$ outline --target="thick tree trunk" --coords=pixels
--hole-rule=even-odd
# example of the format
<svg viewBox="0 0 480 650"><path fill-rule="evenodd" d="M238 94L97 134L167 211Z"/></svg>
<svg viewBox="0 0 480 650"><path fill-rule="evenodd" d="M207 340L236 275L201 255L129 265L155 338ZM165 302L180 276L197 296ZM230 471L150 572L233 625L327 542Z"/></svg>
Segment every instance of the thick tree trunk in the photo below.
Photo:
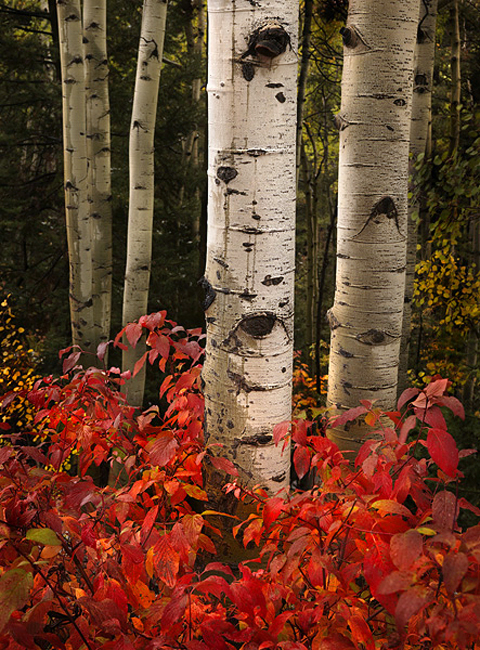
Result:
<svg viewBox="0 0 480 650"><path fill-rule="evenodd" d="M203 375L206 406L206 438L209 445L220 443L223 449L213 448L215 453L229 457L238 468L241 483L251 486L259 483L274 492L289 485L289 452L274 444L272 434L275 425L291 418L291 389L293 334L295 201L296 183L295 137L296 133L297 0L264 0L260 3L243 0L209 0L209 67L208 90L209 112L209 192L207 258L204 286L206 290L207 350ZM213 504L222 502L221 478L212 475L208 479L209 494Z"/></svg>
<svg viewBox="0 0 480 650"><path fill-rule="evenodd" d="M152 250L153 211L154 207L154 137L161 66L165 33L167 10L167 0L144 0L142 21L131 123L129 150L130 189L127 251L123 304L123 325L133 321L147 312ZM127 396L133 406L142 406L145 381L145 367L127 383ZM145 351L145 343L142 338L134 350L130 348L123 353L122 362L123 370L133 370L136 362Z"/></svg>
<svg viewBox="0 0 480 650"><path fill-rule="evenodd" d="M431 105L435 49L435 39L437 8L437 0L423 0L420 4L420 13L415 54L411 128L410 135L410 162L414 163L419 155L426 153L427 143L430 139L432 115ZM411 200L409 204L408 217L408 231L406 277L403 320L398 382L398 394L400 395L407 386L407 375L410 346L412 302L414 286L415 268L417 253L417 226L413 218L415 212L420 211L420 204Z"/></svg>
<svg viewBox="0 0 480 650"><path fill-rule="evenodd" d="M78 345L85 351L95 352L95 336L93 324L92 289L91 232L87 192L87 163L85 109L85 85L80 0L57 0L62 78L64 166L66 222L69 262L70 288L70 308L73 344ZM87 357L84 361L89 365L90 361Z"/></svg>
<svg viewBox="0 0 480 650"><path fill-rule="evenodd" d="M85 66L87 147L88 165L88 187L92 240L93 314L96 339L97 343L107 341L110 337L112 279L112 238L110 113L108 83L108 70L106 28L106 0L84 0L84 42Z"/></svg>
<svg viewBox="0 0 480 650"><path fill-rule="evenodd" d="M337 268L334 306L329 312L331 335L328 404L341 411L358 405L361 400L374 400L380 408L391 409L395 406L404 296L407 230L408 165L414 53L419 11L419 0L351 0L347 25L342 31L345 44L341 110L336 120L340 130ZM343 448L353 449L363 430L348 429L333 429L329 435Z"/></svg>

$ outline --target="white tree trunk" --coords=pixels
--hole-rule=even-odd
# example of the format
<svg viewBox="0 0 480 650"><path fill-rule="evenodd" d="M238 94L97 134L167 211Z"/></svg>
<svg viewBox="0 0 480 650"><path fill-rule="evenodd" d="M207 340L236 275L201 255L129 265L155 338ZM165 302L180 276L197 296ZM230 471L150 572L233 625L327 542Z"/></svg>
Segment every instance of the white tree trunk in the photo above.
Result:
<svg viewBox="0 0 480 650"><path fill-rule="evenodd" d="M347 27L343 32L345 46L341 110L336 122L340 129L340 148L338 194L338 234L336 288L334 305L329 314L331 345L328 391L328 404L342 410L357 406L362 399L373 400L380 408L391 409L395 406L404 296L407 230L408 165L414 52L419 11L419 0L350 0ZM362 432L334 429L329 434L343 448L353 448L352 440Z"/></svg>
<svg viewBox="0 0 480 650"><path fill-rule="evenodd" d="M430 139L432 114L431 105L435 50L435 40L437 9L437 0L421 0L420 5L420 13L415 54L413 95L410 137L410 159L413 164L418 156L426 152L427 143ZM400 355L398 392L400 395L407 386L407 377L411 330L411 318L417 248L417 226L413 218L414 212L418 211L419 204L409 200L406 277L401 347Z"/></svg>
<svg viewBox="0 0 480 650"><path fill-rule="evenodd" d="M257 3L246 0L208 0L209 50L208 102L209 106L209 188L207 262L204 284L206 290L207 350L203 375L206 406L206 436L208 444L219 443L225 447L214 452L231 459L238 468L241 482L250 486L260 483L274 492L289 484L289 453L274 445L271 433L275 425L291 418L291 388L293 335L295 200L296 185L295 156L298 4L296 0L263 0Z"/></svg>
<svg viewBox="0 0 480 650"><path fill-rule="evenodd" d="M108 68L106 30L106 0L84 0L84 35L87 142L89 201L92 239L93 308L94 323L97 343L108 340L110 336L112 278L112 239L110 111L108 85Z"/></svg>
<svg viewBox="0 0 480 650"><path fill-rule="evenodd" d="M142 21L130 132L129 156L130 178L130 189L127 252L123 304L123 325L133 321L147 312L151 263L154 196L154 135L167 12L167 0L144 0ZM138 375L127 383L127 393L130 403L135 406L142 406L145 378L145 368ZM140 358L145 350L145 344L142 338L135 349L129 349L123 353L122 364L124 371L128 369L133 370L135 362Z"/></svg>
<svg viewBox="0 0 480 650"><path fill-rule="evenodd" d="M64 161L64 168L66 219L70 280L70 306L73 343L88 351L95 351L95 337L93 325L91 240L90 223L87 190L87 157L86 146L84 66L82 36L82 24L79 0L57 0L62 78Z"/></svg>

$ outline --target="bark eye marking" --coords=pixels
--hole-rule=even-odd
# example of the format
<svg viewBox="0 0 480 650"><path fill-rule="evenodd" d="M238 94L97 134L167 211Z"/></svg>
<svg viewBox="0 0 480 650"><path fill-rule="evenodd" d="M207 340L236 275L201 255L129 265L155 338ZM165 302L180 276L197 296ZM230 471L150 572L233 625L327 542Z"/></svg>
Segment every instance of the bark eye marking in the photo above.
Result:
<svg viewBox="0 0 480 650"><path fill-rule="evenodd" d="M351 49L355 48L359 45L363 45L363 46L368 48L368 46L358 29L354 26L345 26L347 27L342 27L339 31L342 37L343 42L345 47Z"/></svg>
<svg viewBox="0 0 480 650"><path fill-rule="evenodd" d="M271 333L276 320L275 316L272 314L262 313L256 314L248 315L241 322L240 326L246 334L256 338L265 337Z"/></svg>
<svg viewBox="0 0 480 650"><path fill-rule="evenodd" d="M240 56L241 61L249 56L256 58L260 63L265 63L280 55L286 51L288 45L291 47L290 37L282 25L274 22L269 22L254 30L250 35L247 50ZM242 64L242 70L244 78L248 81L252 80L255 74L254 63L249 61Z"/></svg>
<svg viewBox="0 0 480 650"><path fill-rule="evenodd" d="M398 106L404 106L406 105L406 101L403 99L398 99L394 101L394 104Z"/></svg>
<svg viewBox="0 0 480 650"><path fill-rule="evenodd" d="M286 98L283 92L280 92L275 95L275 96L277 100L281 103L284 103L286 100Z"/></svg>
<svg viewBox="0 0 480 650"><path fill-rule="evenodd" d="M227 184L237 176L239 172L232 167L222 166L217 169L217 175L218 179L219 179Z"/></svg>
<svg viewBox="0 0 480 650"><path fill-rule="evenodd" d="M395 204L393 200L390 196L385 196L380 199L373 207L371 212L367 220L359 232L354 237L359 236L369 224L372 220L376 224L380 223L380 219L381 215L385 215L389 219L393 219L398 232L401 237L405 239L400 230L398 216L398 212Z"/></svg>

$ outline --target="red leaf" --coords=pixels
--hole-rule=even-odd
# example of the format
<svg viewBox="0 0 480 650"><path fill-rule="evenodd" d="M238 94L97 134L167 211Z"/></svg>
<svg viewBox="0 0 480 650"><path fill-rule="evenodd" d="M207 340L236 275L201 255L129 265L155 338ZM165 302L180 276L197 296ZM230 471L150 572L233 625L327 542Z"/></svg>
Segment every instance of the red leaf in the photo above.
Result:
<svg viewBox="0 0 480 650"><path fill-rule="evenodd" d="M408 530L404 533L399 533L393 536L390 542L390 554L393 562L398 569L403 570L409 569L422 553L423 547L423 540L422 535L415 530Z"/></svg>
<svg viewBox="0 0 480 650"><path fill-rule="evenodd" d="M468 558L466 554L461 552L456 553L450 552L445 556L442 569L445 586L450 595L452 595L456 592L461 581L467 572L469 564Z"/></svg>
<svg viewBox="0 0 480 650"><path fill-rule="evenodd" d="M439 379L431 382L425 389L425 395L429 398L435 398L443 396L446 391L448 387L449 381L448 379Z"/></svg>
<svg viewBox="0 0 480 650"><path fill-rule="evenodd" d="M233 462L226 458L214 456L212 454L209 458L215 468L219 470L223 471L230 475L235 476L239 476L238 471Z"/></svg>
<svg viewBox="0 0 480 650"><path fill-rule="evenodd" d="M446 431L442 429L430 429L427 436L427 448L432 458L439 468L449 476L454 477L457 470L459 458L457 446L452 436Z"/></svg>
<svg viewBox="0 0 480 650"><path fill-rule="evenodd" d="M419 611L426 603L425 599L412 589L402 593L398 601L395 611L395 617L398 628L402 629L407 624L411 617L419 613Z"/></svg>
<svg viewBox="0 0 480 650"><path fill-rule="evenodd" d="M458 399L453 396L444 396L439 403L444 406L450 409L454 415L460 417L463 421L465 418L465 413L464 408L462 404Z"/></svg>
<svg viewBox="0 0 480 650"><path fill-rule="evenodd" d="M93 523L89 522L83 526L81 532L81 537L84 544L89 547L96 548L96 537L95 533L93 529Z"/></svg>
<svg viewBox="0 0 480 650"><path fill-rule="evenodd" d="M273 431L273 438L276 445L278 445L281 440L286 437L289 431L291 425L291 421L284 421L274 426Z"/></svg>
<svg viewBox="0 0 480 650"><path fill-rule="evenodd" d="M147 351L137 360L134 366L133 373L133 377L135 377L140 371L144 365L148 355L148 351Z"/></svg>
<svg viewBox="0 0 480 650"><path fill-rule="evenodd" d="M81 355L81 351L77 351L72 353L63 361L63 373L65 374L74 367L77 363Z"/></svg>
<svg viewBox="0 0 480 650"><path fill-rule="evenodd" d="M458 505L457 500L454 494L448 491L437 492L433 500L432 507L432 513L433 523L439 531L453 530L456 524L458 513Z"/></svg>
<svg viewBox="0 0 480 650"><path fill-rule="evenodd" d="M272 497L267 500L264 507L263 512L263 519L265 527L268 528L278 517L282 511L285 505L283 498L279 497Z"/></svg>
<svg viewBox="0 0 480 650"><path fill-rule="evenodd" d="M406 403L412 399L417 396L420 391L418 388L407 388L407 389L403 391L403 392L399 398L397 404L397 409L400 410Z"/></svg>
<svg viewBox="0 0 480 650"><path fill-rule="evenodd" d="M168 535L163 535L154 547L154 564L159 578L168 586L173 588L176 584L179 567L179 554L171 545Z"/></svg>
<svg viewBox="0 0 480 650"><path fill-rule="evenodd" d="M12 613L17 610L23 607L29 598L30 590L33 585L32 573L24 571L25 570L17 568L12 570L8 570L3 573L0 578L0 633L4 628L8 622Z"/></svg>
<svg viewBox="0 0 480 650"><path fill-rule="evenodd" d="M13 451L14 451L12 447L0 447L0 466L4 464L9 458L13 453Z"/></svg>
<svg viewBox="0 0 480 650"><path fill-rule="evenodd" d="M137 323L129 323L124 329L124 333L132 347L135 347L138 341L142 335L143 329L141 325Z"/></svg>
<svg viewBox="0 0 480 650"><path fill-rule="evenodd" d="M438 428L447 431L447 426L445 420L440 408L435 405L429 408L428 408L423 418L426 424L434 428Z"/></svg>
<svg viewBox="0 0 480 650"><path fill-rule="evenodd" d="M332 421L330 427L339 427L345 424L354 420L361 415L365 414L369 410L364 406L362 405L348 410L338 417Z"/></svg>
<svg viewBox="0 0 480 650"><path fill-rule="evenodd" d="M183 618L188 602L188 596L184 594L179 597L173 597L168 603L164 610L161 621L162 629L166 629Z"/></svg>
<svg viewBox="0 0 480 650"><path fill-rule="evenodd" d="M97 356L100 361L103 361L110 341L100 343L97 347Z"/></svg>
<svg viewBox="0 0 480 650"><path fill-rule="evenodd" d="M398 571L394 571L382 580L378 588L378 593L385 595L396 593L408 589L412 583L412 575L409 573Z"/></svg>
<svg viewBox="0 0 480 650"><path fill-rule="evenodd" d="M401 427L399 437L399 443L405 443L409 432L415 427L417 420L416 414L411 416L407 417Z"/></svg>
<svg viewBox="0 0 480 650"><path fill-rule="evenodd" d="M309 449L305 447L301 446L297 446L294 452L293 459L294 464L297 475L300 479L304 477L308 472L310 467L311 453Z"/></svg>
<svg viewBox="0 0 480 650"><path fill-rule="evenodd" d="M163 466L169 463L174 457L179 445L172 433L168 431L164 431L154 440L149 442L144 449L149 453L150 461L153 465Z"/></svg>
<svg viewBox="0 0 480 650"><path fill-rule="evenodd" d="M166 336L160 335L156 337L154 344L155 349L160 353L163 358L168 358L170 351L170 344L169 340Z"/></svg>

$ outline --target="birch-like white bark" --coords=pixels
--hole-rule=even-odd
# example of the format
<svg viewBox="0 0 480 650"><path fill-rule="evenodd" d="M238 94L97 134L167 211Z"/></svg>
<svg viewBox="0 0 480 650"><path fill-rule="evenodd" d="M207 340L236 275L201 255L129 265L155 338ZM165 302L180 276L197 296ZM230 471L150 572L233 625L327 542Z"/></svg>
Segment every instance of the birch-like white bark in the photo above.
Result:
<svg viewBox="0 0 480 650"><path fill-rule="evenodd" d="M238 468L241 482L250 486L260 483L274 492L289 484L289 453L273 443L272 432L275 425L291 418L291 389L293 334L295 201L296 185L295 145L296 123L297 27L297 0L264 0L260 2L221 0L208 0L209 50L208 102L209 108L209 189L207 262L205 275L207 334L207 349L203 375L206 406L206 436L208 444L219 443L225 447L216 452L231 459ZM286 31L285 51L270 59L254 49L252 38L268 25Z"/></svg>
<svg viewBox="0 0 480 650"><path fill-rule="evenodd" d="M84 351L95 351L94 343L95 339L93 324L92 291L91 235L87 191L87 160L86 143L84 67L80 0L57 0L62 78L63 132L64 146L64 168L66 225L69 261L70 305L73 344L79 345Z"/></svg>
<svg viewBox="0 0 480 650"><path fill-rule="evenodd" d="M88 193L92 238L93 314L96 339L97 344L110 338L112 275L112 226L111 203L111 153L107 47L106 0L84 0L84 37L87 145L88 165Z"/></svg>
<svg viewBox="0 0 480 650"><path fill-rule="evenodd" d="M154 136L167 13L167 0L144 0L130 133L129 153L130 183L127 252L123 304L123 325L133 321L147 312L151 264L154 197ZM142 406L145 380L145 368L127 383L127 396L133 406ZM135 349L130 348L123 353L122 364L123 370L133 370L136 362L145 351L145 344L142 338Z"/></svg>
<svg viewBox="0 0 480 650"><path fill-rule="evenodd" d="M347 27L343 34L345 44L341 110L336 121L340 131L340 146L338 196L338 230L336 287L334 305L329 314L331 346L327 403L341 411L358 405L361 399L372 400L381 408L390 409L395 405L404 296L407 230L408 166L414 53L419 11L419 0L350 0ZM331 430L330 435L342 448L353 448L352 440L363 434L352 429Z"/></svg>
<svg viewBox="0 0 480 650"><path fill-rule="evenodd" d="M420 13L415 54L411 127L410 134L410 162L414 163L420 154L425 154L427 142L430 138L432 115L431 105L435 50L435 40L437 9L437 0L420 0ZM405 292L398 380L398 391L400 395L407 386L408 361L410 348L412 303L414 286L415 268L417 253L417 226L413 218L419 207L417 202L410 200L408 211L408 233Z"/></svg>

